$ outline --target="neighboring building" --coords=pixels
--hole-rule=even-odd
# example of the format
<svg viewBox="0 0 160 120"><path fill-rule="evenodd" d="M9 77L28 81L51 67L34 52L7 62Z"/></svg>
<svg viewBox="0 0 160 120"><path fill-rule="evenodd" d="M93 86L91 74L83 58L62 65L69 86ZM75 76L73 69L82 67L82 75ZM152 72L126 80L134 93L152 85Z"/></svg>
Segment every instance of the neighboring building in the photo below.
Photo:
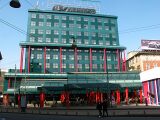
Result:
<svg viewBox="0 0 160 120"><path fill-rule="evenodd" d="M86 9L84 7L83 13L79 12L71 12L52 10L29 10L28 27L27 31L28 35L26 41L20 43L21 49L21 53L20 70L15 72L15 70L10 70L10 72L5 75L4 94L10 94L12 97L14 92L17 95L24 93L28 95L28 100L30 101L38 97L41 92L46 93L46 98L52 100L54 96L58 101L63 91L70 90L69 94L73 97L77 95L86 96L86 92L95 91L99 91L105 93L109 91L119 89L122 91L128 86L130 93L132 90L141 86L139 75L137 72L126 72L125 57L123 54L126 48L119 45L117 18L116 16L96 14L92 13L85 13ZM23 63L24 53L25 55L25 64L23 70Z"/></svg>
<svg viewBox="0 0 160 120"><path fill-rule="evenodd" d="M148 70L145 71L140 73L140 78L142 82L143 88L144 97L148 104L154 104L159 105L160 103L160 67L158 67Z"/></svg>
<svg viewBox="0 0 160 120"><path fill-rule="evenodd" d="M145 71L151 69L155 67L160 67L160 57L159 48L157 46L159 45L160 41L156 40L142 40L142 44L141 49L143 50L139 51L132 51L128 53L127 64L129 72L130 71Z"/></svg>

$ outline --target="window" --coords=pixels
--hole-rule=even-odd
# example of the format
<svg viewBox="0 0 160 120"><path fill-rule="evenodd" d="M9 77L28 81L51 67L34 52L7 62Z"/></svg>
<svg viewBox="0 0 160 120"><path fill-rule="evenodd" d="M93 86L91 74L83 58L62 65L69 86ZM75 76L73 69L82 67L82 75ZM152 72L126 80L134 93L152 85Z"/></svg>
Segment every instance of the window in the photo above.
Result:
<svg viewBox="0 0 160 120"><path fill-rule="evenodd" d="M112 38L116 38L116 36L113 32L112 34Z"/></svg>
<svg viewBox="0 0 160 120"><path fill-rule="evenodd" d="M95 29L95 25L91 25L91 29Z"/></svg>
<svg viewBox="0 0 160 120"><path fill-rule="evenodd" d="M64 38L62 38L62 43L66 43L66 39Z"/></svg>
<svg viewBox="0 0 160 120"><path fill-rule="evenodd" d="M76 43L77 41L77 44L81 44L81 39L77 39Z"/></svg>
<svg viewBox="0 0 160 120"><path fill-rule="evenodd" d="M89 69L89 64L85 64L85 69Z"/></svg>
<svg viewBox="0 0 160 120"><path fill-rule="evenodd" d="M78 68L81 69L82 69L82 64L78 64Z"/></svg>
<svg viewBox="0 0 160 120"><path fill-rule="evenodd" d="M53 63L53 68L58 68L58 64L57 63Z"/></svg>
<svg viewBox="0 0 160 120"><path fill-rule="evenodd" d="M34 59L34 54L31 54L31 59Z"/></svg>
<svg viewBox="0 0 160 120"><path fill-rule="evenodd" d="M99 56L100 60L103 60L103 56L101 55Z"/></svg>
<svg viewBox="0 0 160 120"><path fill-rule="evenodd" d="M81 17L77 17L77 21L81 21Z"/></svg>
<svg viewBox="0 0 160 120"><path fill-rule="evenodd" d="M111 61L111 56L109 55L107 55L107 61Z"/></svg>
<svg viewBox="0 0 160 120"><path fill-rule="evenodd" d="M85 39L84 42L84 44L89 44L89 40Z"/></svg>
<svg viewBox="0 0 160 120"><path fill-rule="evenodd" d="M54 23L54 27L59 27L59 23Z"/></svg>
<svg viewBox="0 0 160 120"><path fill-rule="evenodd" d="M42 15L41 13L39 16L40 19L43 19L44 17L43 13Z"/></svg>
<svg viewBox="0 0 160 120"><path fill-rule="evenodd" d="M42 54L37 54L37 59L42 59Z"/></svg>
<svg viewBox="0 0 160 120"><path fill-rule="evenodd" d="M91 22L95 22L95 18L91 18Z"/></svg>
<svg viewBox="0 0 160 120"><path fill-rule="evenodd" d="M54 18L55 19L59 19L59 16L55 15Z"/></svg>
<svg viewBox="0 0 160 120"><path fill-rule="evenodd" d="M103 37L109 38L109 33L107 33L103 35L105 36Z"/></svg>
<svg viewBox="0 0 160 120"><path fill-rule="evenodd" d="M108 64L107 67L108 69L112 69L112 65L110 64Z"/></svg>
<svg viewBox="0 0 160 120"><path fill-rule="evenodd" d="M66 31L62 31L62 35L66 35Z"/></svg>
<svg viewBox="0 0 160 120"><path fill-rule="evenodd" d="M69 20L74 20L74 18L75 17L71 16L70 15Z"/></svg>
<svg viewBox="0 0 160 120"><path fill-rule="evenodd" d="M99 40L99 45L103 45L103 41L101 40Z"/></svg>
<svg viewBox="0 0 160 120"><path fill-rule="evenodd" d="M106 45L110 45L110 41L106 41Z"/></svg>
<svg viewBox="0 0 160 120"><path fill-rule="evenodd" d="M93 69L97 69L97 64L93 64Z"/></svg>
<svg viewBox="0 0 160 120"><path fill-rule="evenodd" d="M80 55L78 55L78 60L82 60L82 56Z"/></svg>
<svg viewBox="0 0 160 120"><path fill-rule="evenodd" d="M62 64L62 68L66 68L66 64Z"/></svg>
<svg viewBox="0 0 160 120"><path fill-rule="evenodd" d="M57 35L59 34L59 31L58 30L54 30L54 34Z"/></svg>
<svg viewBox="0 0 160 120"><path fill-rule="evenodd" d="M62 23L62 27L65 28L66 28L66 23Z"/></svg>
<svg viewBox="0 0 160 120"><path fill-rule="evenodd" d="M84 21L88 21L90 19L88 18L84 18Z"/></svg>
<svg viewBox="0 0 160 120"><path fill-rule="evenodd" d="M92 40L92 44L96 44L96 40Z"/></svg>
<svg viewBox="0 0 160 120"><path fill-rule="evenodd" d="M77 28L81 28L81 24L77 24Z"/></svg>
<svg viewBox="0 0 160 120"><path fill-rule="evenodd" d="M66 60L66 55L62 55L62 59L65 60Z"/></svg>
<svg viewBox="0 0 160 120"><path fill-rule="evenodd" d="M30 42L34 42L35 41L35 37L30 37Z"/></svg>
<svg viewBox="0 0 160 120"><path fill-rule="evenodd" d="M109 30L109 26L105 26L104 28L105 30Z"/></svg>
<svg viewBox="0 0 160 120"><path fill-rule="evenodd" d="M46 54L46 59L50 59L50 54Z"/></svg>
<svg viewBox="0 0 160 120"><path fill-rule="evenodd" d="M31 29L30 33L33 34L35 34L35 29Z"/></svg>
<svg viewBox="0 0 160 120"><path fill-rule="evenodd" d="M104 19L104 23L108 23L109 20L106 18Z"/></svg>
<svg viewBox="0 0 160 120"><path fill-rule="evenodd" d="M51 30L46 30L46 34L51 34Z"/></svg>
<svg viewBox="0 0 160 120"><path fill-rule="evenodd" d="M116 41L112 41L112 45L117 45Z"/></svg>
<svg viewBox="0 0 160 120"><path fill-rule="evenodd" d="M89 60L89 56L84 56L84 58L85 60Z"/></svg>
<svg viewBox="0 0 160 120"><path fill-rule="evenodd" d="M53 55L53 59L58 59L58 55Z"/></svg>
<svg viewBox="0 0 160 120"><path fill-rule="evenodd" d="M74 35L74 32L73 31L69 31L69 35Z"/></svg>
<svg viewBox="0 0 160 120"><path fill-rule="evenodd" d="M36 18L36 14L32 14L31 17L32 18Z"/></svg>
<svg viewBox="0 0 160 120"><path fill-rule="evenodd" d="M38 42L42 42L43 40L43 38L42 37L38 37Z"/></svg>
<svg viewBox="0 0 160 120"><path fill-rule="evenodd" d="M39 22L38 24L39 26L43 26L43 22Z"/></svg>
<svg viewBox="0 0 160 120"><path fill-rule="evenodd" d="M97 33L93 32L90 34L94 37L97 35L95 34Z"/></svg>
<svg viewBox="0 0 160 120"><path fill-rule="evenodd" d="M46 17L47 19L51 19L51 15L46 15Z"/></svg>
<svg viewBox="0 0 160 120"><path fill-rule="evenodd" d="M31 21L31 26L36 26L36 22L35 21Z"/></svg>
<svg viewBox="0 0 160 120"><path fill-rule="evenodd" d="M38 30L38 34L43 34L43 30Z"/></svg>
<svg viewBox="0 0 160 120"><path fill-rule="evenodd" d="M74 28L74 24L69 24L69 28Z"/></svg>
<svg viewBox="0 0 160 120"><path fill-rule="evenodd" d="M97 18L98 23L99 22L102 22L102 19L101 18Z"/></svg>
<svg viewBox="0 0 160 120"><path fill-rule="evenodd" d="M102 33L98 33L98 37L102 37Z"/></svg>
<svg viewBox="0 0 160 120"><path fill-rule="evenodd" d="M50 63L46 63L46 68L50 68Z"/></svg>
<svg viewBox="0 0 160 120"><path fill-rule="evenodd" d="M92 56L92 60L97 60L97 56Z"/></svg>
<svg viewBox="0 0 160 120"><path fill-rule="evenodd" d="M51 22L46 22L46 26L49 27L51 27Z"/></svg>
<svg viewBox="0 0 160 120"><path fill-rule="evenodd" d="M77 34L79 36L81 36L81 32L78 31Z"/></svg>
<svg viewBox="0 0 160 120"><path fill-rule="evenodd" d="M88 36L88 32L84 32L84 36Z"/></svg>
<svg viewBox="0 0 160 120"><path fill-rule="evenodd" d="M112 19L111 22L113 24L115 24L115 20Z"/></svg>
<svg viewBox="0 0 160 120"><path fill-rule="evenodd" d="M62 16L62 20L66 20L66 16Z"/></svg>
<svg viewBox="0 0 160 120"><path fill-rule="evenodd" d="M74 55L69 55L69 60L74 60Z"/></svg>
<svg viewBox="0 0 160 120"><path fill-rule="evenodd" d="M98 26L98 30L102 30L102 26Z"/></svg>
<svg viewBox="0 0 160 120"><path fill-rule="evenodd" d="M46 42L50 43L51 42L51 38L46 38Z"/></svg>
<svg viewBox="0 0 160 120"><path fill-rule="evenodd" d="M54 42L53 40L54 43L58 43L58 38L54 38Z"/></svg>
<svg viewBox="0 0 160 120"><path fill-rule="evenodd" d="M74 68L74 64L69 64L69 68L72 69Z"/></svg>
<svg viewBox="0 0 160 120"><path fill-rule="evenodd" d="M146 70L149 70L150 68L150 64L146 64Z"/></svg>

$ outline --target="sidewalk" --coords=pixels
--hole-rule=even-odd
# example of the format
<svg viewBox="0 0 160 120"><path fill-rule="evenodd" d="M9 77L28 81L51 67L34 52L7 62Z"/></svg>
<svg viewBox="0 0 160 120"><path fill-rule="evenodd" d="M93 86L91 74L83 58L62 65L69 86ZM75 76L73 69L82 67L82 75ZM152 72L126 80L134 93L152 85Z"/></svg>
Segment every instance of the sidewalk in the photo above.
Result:
<svg viewBox="0 0 160 120"><path fill-rule="evenodd" d="M95 106L71 106L67 107L61 107L43 108L27 108L25 113L22 114L39 114L54 115L64 115L81 116L96 116L98 115L98 111ZM160 116L160 106L151 106L139 105L137 106L133 104L131 105L123 105L115 107L109 108L108 111L109 116L113 117L116 116ZM0 110L0 112L4 112L19 113L21 114L23 113L19 111L21 111L20 108L14 108L10 107L4 108L6 107L1 107Z"/></svg>

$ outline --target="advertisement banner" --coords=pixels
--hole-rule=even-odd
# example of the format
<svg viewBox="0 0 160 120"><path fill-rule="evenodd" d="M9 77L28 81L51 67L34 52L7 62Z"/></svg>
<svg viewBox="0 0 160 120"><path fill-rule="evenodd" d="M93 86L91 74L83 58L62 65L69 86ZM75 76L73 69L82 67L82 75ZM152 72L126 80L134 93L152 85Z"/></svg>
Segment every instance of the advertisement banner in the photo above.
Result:
<svg viewBox="0 0 160 120"><path fill-rule="evenodd" d="M144 50L160 50L160 40L141 40L141 49Z"/></svg>

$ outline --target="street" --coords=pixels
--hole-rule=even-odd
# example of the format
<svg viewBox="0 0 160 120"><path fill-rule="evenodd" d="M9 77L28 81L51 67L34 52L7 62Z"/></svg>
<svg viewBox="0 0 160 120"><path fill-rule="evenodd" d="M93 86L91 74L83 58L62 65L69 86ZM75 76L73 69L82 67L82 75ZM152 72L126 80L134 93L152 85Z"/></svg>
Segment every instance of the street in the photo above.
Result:
<svg viewBox="0 0 160 120"><path fill-rule="evenodd" d="M18 113L20 114L14 113L0 113L0 120L100 120L98 119L103 120L107 120L105 119L110 120L136 120L134 119L139 120L159 120L160 118L160 117L105 117L101 118L88 116L61 116L51 115L47 115L31 114L26 114Z"/></svg>

